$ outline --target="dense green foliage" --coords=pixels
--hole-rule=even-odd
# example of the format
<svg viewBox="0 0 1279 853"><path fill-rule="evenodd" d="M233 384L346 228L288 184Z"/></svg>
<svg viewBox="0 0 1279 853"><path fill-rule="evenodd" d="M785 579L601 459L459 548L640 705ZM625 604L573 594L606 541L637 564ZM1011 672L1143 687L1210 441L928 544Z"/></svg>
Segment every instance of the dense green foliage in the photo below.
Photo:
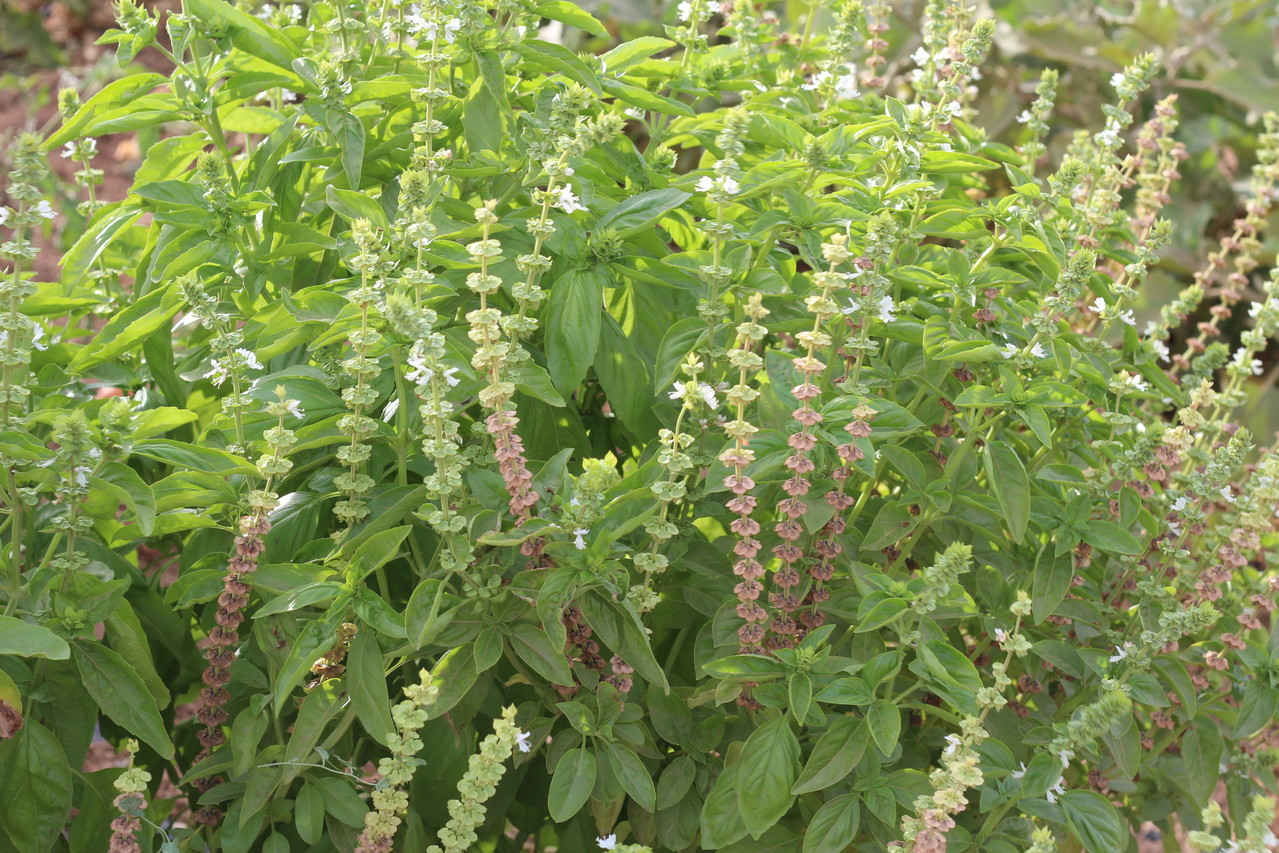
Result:
<svg viewBox="0 0 1279 853"><path fill-rule="evenodd" d="M1198 853L1269 850L1279 743L1279 576L1273 571L1279 456L1258 450L1238 414L1260 391L1266 346L1279 328L1279 279L1262 242L1279 180L1279 119L1269 114L1252 130L1244 206L1164 305L1142 290L1181 227L1171 205L1188 162L1173 85L1195 55L1135 55L1094 75L1104 98L1075 134L1056 132L1055 104L1086 72L1045 68L994 141L973 105L986 102L995 25L961 3L930 1L918 32L893 29L888 5L845 2L783 22L753 7L689 0L668 10L664 34L621 40L571 2L313 3L249 11L219 0L186 0L183 13L158 18L128 1L107 41L127 63L141 51L163 52L173 73L129 72L86 99L64 90L58 129L20 140L11 157L0 295L0 602L0 851L589 851L1135 851L1138 826L1184 827ZM59 214L43 195L47 156L60 151L81 166L74 232L54 281L36 276L33 236ZM98 200L95 138L138 130L152 141L124 201ZM80 771L96 732L129 755L129 768Z"/></svg>

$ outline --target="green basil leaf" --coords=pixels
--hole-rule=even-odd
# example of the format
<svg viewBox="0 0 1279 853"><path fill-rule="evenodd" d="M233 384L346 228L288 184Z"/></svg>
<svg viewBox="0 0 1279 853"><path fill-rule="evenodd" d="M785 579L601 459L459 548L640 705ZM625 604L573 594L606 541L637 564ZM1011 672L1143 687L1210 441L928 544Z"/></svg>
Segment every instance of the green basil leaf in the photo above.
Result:
<svg viewBox="0 0 1279 853"><path fill-rule="evenodd" d="M779 717L763 724L747 739L739 759L736 783L738 809L749 834L757 839L784 816L794 801L791 789L795 782L800 754L800 745L791 727L789 718Z"/></svg>
<svg viewBox="0 0 1279 853"><path fill-rule="evenodd" d="M77 641L73 648L75 661L86 689L106 716L168 759L173 757L174 749L154 699L146 685L133 668L117 653L97 643L89 641Z"/></svg>

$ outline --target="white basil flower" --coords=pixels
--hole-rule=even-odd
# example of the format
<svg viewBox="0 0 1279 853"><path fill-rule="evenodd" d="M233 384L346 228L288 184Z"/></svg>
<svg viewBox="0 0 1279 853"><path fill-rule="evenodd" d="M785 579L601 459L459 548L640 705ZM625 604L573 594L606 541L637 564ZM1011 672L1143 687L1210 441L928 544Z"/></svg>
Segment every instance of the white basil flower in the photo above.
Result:
<svg viewBox="0 0 1279 853"><path fill-rule="evenodd" d="M1126 643L1121 647L1116 647L1115 651L1116 653L1108 658L1110 663L1116 663L1121 661L1128 657L1129 651L1127 651L1135 646L1131 643Z"/></svg>
<svg viewBox="0 0 1279 853"><path fill-rule="evenodd" d="M252 369L259 370L263 369L263 366L258 360L254 352L244 348L239 348L236 351L244 360L246 366Z"/></svg>
<svg viewBox="0 0 1279 853"><path fill-rule="evenodd" d="M219 359L211 359L211 369L205 373L203 378L208 379L217 387L221 387L230 375L225 365Z"/></svg>
<svg viewBox="0 0 1279 853"><path fill-rule="evenodd" d="M830 78L830 73L824 71L809 77L807 82L803 84L801 88L807 91L812 91L816 90Z"/></svg>
<svg viewBox="0 0 1279 853"><path fill-rule="evenodd" d="M578 211L583 211L587 209L573 192L572 187L567 185L560 188L557 192L557 198L554 204L567 214L571 214Z"/></svg>

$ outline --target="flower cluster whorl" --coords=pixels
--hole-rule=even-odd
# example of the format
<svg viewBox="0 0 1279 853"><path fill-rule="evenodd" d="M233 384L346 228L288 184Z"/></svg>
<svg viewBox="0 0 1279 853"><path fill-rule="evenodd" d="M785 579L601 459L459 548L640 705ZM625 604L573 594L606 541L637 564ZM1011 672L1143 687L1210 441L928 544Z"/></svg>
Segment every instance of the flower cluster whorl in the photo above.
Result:
<svg viewBox="0 0 1279 853"><path fill-rule="evenodd" d="M401 816L408 809L408 795L405 789L410 782L416 768L422 762L414 757L424 746L418 733L427 721L430 706L438 693L438 687L432 683L430 674L424 669L419 671L419 680L403 689L406 699L392 707L391 714L396 730L388 734L387 743L392 755L380 759L378 771L381 777L372 794L373 809L365 815L365 826L357 842L356 853L389 853L393 846L395 835L402 821Z"/></svg>
<svg viewBox="0 0 1279 853"><path fill-rule="evenodd" d="M493 795L506 770L505 763L518 747L523 752L529 752L528 735L521 732L515 722L516 707L508 706L501 717L494 721L494 731L482 741L477 752L470 757L467 771L458 784L459 799L450 800L448 804L450 819L444 828L439 831L440 844L427 847L427 853L466 853L478 840L475 830L482 825L486 816L485 804Z"/></svg>
<svg viewBox="0 0 1279 853"><path fill-rule="evenodd" d="M142 822L138 816L147 805L146 796L152 776L146 770L133 766L133 759L139 747L135 740L130 739L125 742L125 749L129 756L130 766L113 781L113 785L119 793L113 800L113 804L121 813L111 821L112 834L109 842L108 853L141 853L142 847L136 836Z"/></svg>
<svg viewBox="0 0 1279 853"><path fill-rule="evenodd" d="M238 629L245 617L243 611L252 588L247 578L257 569L259 556L265 548L264 538L272 526L264 513L254 513L240 518L240 532L235 539L234 553L229 561L223 589L218 598L218 609L215 614L216 626L208 633L208 645L204 653L207 663L202 678L205 686L200 691L196 718L204 727L197 735L203 748L196 760L206 758L227 741L222 726L229 718L224 708L230 697L225 685L231 681L230 668L235 659L240 640ZM197 810L196 821L214 827L221 819L221 810L207 805ZM221 782L218 776L197 778L193 784L202 794Z"/></svg>
<svg viewBox="0 0 1279 853"><path fill-rule="evenodd" d="M753 294L746 305L747 321L737 325L737 341L728 354L729 361L739 372L737 384L729 388L725 396L736 417L724 424L724 430L734 440L732 446L720 455L719 460L733 471L725 477L724 485L735 496L727 502L727 508L738 516L728 526L738 537L733 550L738 559L733 568L734 574L741 579L734 589L739 601L736 614L746 622L738 631L742 653L762 652L768 614L757 601L763 590L764 567L755 557L763 545L756 537L761 528L759 522L751 517L759 504L752 492L755 484L745 471L755 460L755 452L748 447L750 437L759 430L746 419L746 407L759 396L759 391L751 387L750 378L763 366L763 359L753 350L768 332L760 321L770 313L763 305L760 294Z"/></svg>

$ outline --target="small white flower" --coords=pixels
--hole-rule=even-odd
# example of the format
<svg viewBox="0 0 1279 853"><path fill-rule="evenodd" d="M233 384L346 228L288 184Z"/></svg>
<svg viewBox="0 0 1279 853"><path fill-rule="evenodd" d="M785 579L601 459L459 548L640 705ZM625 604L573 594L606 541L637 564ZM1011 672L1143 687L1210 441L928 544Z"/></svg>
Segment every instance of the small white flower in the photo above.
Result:
<svg viewBox="0 0 1279 853"><path fill-rule="evenodd" d="M718 191L727 195L734 195L739 191L740 185L735 179L727 175L722 175L716 177L704 176L700 178L695 186L698 191L705 192Z"/></svg>
<svg viewBox="0 0 1279 853"><path fill-rule="evenodd" d="M1075 755L1074 751L1067 749L1063 749L1056 753L1062 764L1063 769L1068 769L1070 761Z"/></svg>
<svg viewBox="0 0 1279 853"><path fill-rule="evenodd" d="M1122 383L1138 391L1144 392L1149 390L1148 384L1139 376L1135 374L1121 371Z"/></svg>
<svg viewBox="0 0 1279 853"><path fill-rule="evenodd" d="M1247 370L1256 375L1260 375L1263 371L1263 364L1259 359L1251 358L1248 349L1241 348L1235 352L1233 363L1237 368Z"/></svg>
<svg viewBox="0 0 1279 853"><path fill-rule="evenodd" d="M64 159L69 159L75 155L76 151L76 146L74 141L65 143L62 155Z"/></svg>
<svg viewBox="0 0 1279 853"><path fill-rule="evenodd" d="M1017 356L1021 350L1015 343L1006 343L1000 351L1003 357L1007 359L1011 359Z"/></svg>
<svg viewBox="0 0 1279 853"><path fill-rule="evenodd" d="M437 38L441 30L438 22L427 20L420 14L410 16L406 19L411 32L421 35L426 39L433 39ZM447 42L451 45L455 40L455 35L462 26L462 22L458 19L452 19L444 23L443 34Z"/></svg>
<svg viewBox="0 0 1279 853"><path fill-rule="evenodd" d="M291 399L285 401L285 404L287 413L299 419L305 418L305 413L298 400ZM398 408L398 396L394 401Z"/></svg>
<svg viewBox="0 0 1279 853"><path fill-rule="evenodd" d="M1260 314L1264 307L1263 303L1256 302L1252 302L1249 309L1249 317L1256 318ZM1 220L0 224L3 224Z"/></svg>
<svg viewBox="0 0 1279 853"><path fill-rule="evenodd" d="M679 22L688 22L692 13L692 6L689 0L683 0L677 7L677 14Z"/></svg>
<svg viewBox="0 0 1279 853"><path fill-rule="evenodd" d="M1176 499L1171 506L1171 511L1176 512L1183 512L1189 504L1188 500L1183 496Z"/></svg>
<svg viewBox="0 0 1279 853"><path fill-rule="evenodd" d="M0 227L3 227L7 222L11 214L10 209L0 205Z"/></svg>
<svg viewBox="0 0 1279 853"><path fill-rule="evenodd" d="M211 360L211 369L204 374L204 378L210 379L215 386L220 387L224 384L230 374L227 369L218 358Z"/></svg>
<svg viewBox="0 0 1279 853"><path fill-rule="evenodd" d="M831 77L830 73L824 71L809 77L807 82L803 84L801 88L807 91L815 91Z"/></svg>
<svg viewBox="0 0 1279 853"><path fill-rule="evenodd" d="M1031 349L1031 355L1036 358L1042 358L1046 357L1046 352L1041 343L1035 343Z"/></svg>
<svg viewBox="0 0 1279 853"><path fill-rule="evenodd" d="M39 351L46 351L48 348L47 344L43 343L44 331L43 327L37 324L33 327L32 336L32 346Z"/></svg>
<svg viewBox="0 0 1279 853"><path fill-rule="evenodd" d="M263 365L258 360L254 352L244 348L240 348L235 351L244 359L246 367L257 370L263 369Z"/></svg>
<svg viewBox="0 0 1279 853"><path fill-rule="evenodd" d="M962 742L959 736L952 733L945 736L945 740L947 745L943 751L943 756L950 756L955 754Z"/></svg>
<svg viewBox="0 0 1279 853"><path fill-rule="evenodd" d="M896 306L891 296L885 295L879 301L878 318L885 323L892 323L895 319Z"/></svg>
<svg viewBox="0 0 1279 853"><path fill-rule="evenodd" d="M1170 351L1167 345L1164 341L1157 339L1152 339L1149 341L1150 347L1160 361L1166 362L1170 362Z"/></svg>
<svg viewBox="0 0 1279 853"><path fill-rule="evenodd" d="M834 87L835 95L841 99L851 99L856 98L860 94L858 86L858 80L856 75L855 68L851 63L846 65L848 73L836 79Z"/></svg>
<svg viewBox="0 0 1279 853"><path fill-rule="evenodd" d="M1005 642L1006 644L1008 638L1006 633L1003 629L997 628L994 631L994 635L996 642L1002 646Z"/></svg>
<svg viewBox="0 0 1279 853"><path fill-rule="evenodd" d="M49 201L42 200L38 202L33 211L36 214L46 219L51 220L55 218L57 214L52 207Z"/></svg>
<svg viewBox="0 0 1279 853"><path fill-rule="evenodd" d="M574 539L574 545L577 550L584 550L586 547L586 543L584 537L590 533L589 528L578 528L573 531Z"/></svg>
<svg viewBox="0 0 1279 853"><path fill-rule="evenodd" d="M1019 780L1024 777L1027 770L1026 764L1021 761L1019 770L1014 771L1010 774L1010 778L1014 780Z"/></svg>
<svg viewBox="0 0 1279 853"><path fill-rule="evenodd" d="M841 309L842 313L845 315L851 315L859 311L860 307L855 300L850 297L848 300L848 307Z"/></svg>
<svg viewBox="0 0 1279 853"><path fill-rule="evenodd" d="M922 45L912 54L911 59L916 65L923 66L931 59L930 54Z"/></svg>
<svg viewBox="0 0 1279 853"><path fill-rule="evenodd" d="M73 470L75 477L76 484L81 488L86 488L88 485L88 476L93 470L87 466L76 466Z"/></svg>
<svg viewBox="0 0 1279 853"><path fill-rule="evenodd" d="M1055 804L1057 797L1065 794L1066 790L1064 786L1064 779L1060 779L1044 794L1050 804Z"/></svg>
<svg viewBox="0 0 1279 853"><path fill-rule="evenodd" d="M395 397L389 400L382 413L382 421L389 423L392 421L400 408L401 402L400 397Z"/></svg>
<svg viewBox="0 0 1279 853"><path fill-rule="evenodd" d="M617 841L616 834L610 834L606 836L598 837L596 840L598 847L603 850L611 850L615 849Z"/></svg>
<svg viewBox="0 0 1279 853"><path fill-rule="evenodd" d="M1132 310L1127 310L1120 314L1119 317L1120 321L1129 326L1135 326L1135 318Z"/></svg>
<svg viewBox="0 0 1279 853"><path fill-rule="evenodd" d="M434 376L434 371L429 368L425 363L425 358L421 356L410 355L407 360L409 365L412 369L405 374L405 379L416 385L424 384L430 381Z"/></svg>
<svg viewBox="0 0 1279 853"><path fill-rule="evenodd" d="M563 212L570 214L588 209L585 206L581 205L579 199L572 191L572 187L567 185L559 188L555 205L559 207Z"/></svg>
<svg viewBox="0 0 1279 853"><path fill-rule="evenodd" d="M958 117L962 115L963 109L962 105L957 101L951 101L943 107L943 112L948 112L951 116Z"/></svg>
<svg viewBox="0 0 1279 853"><path fill-rule="evenodd" d="M1223 500L1229 503L1234 503L1236 499L1229 485L1223 487L1220 491Z"/></svg>
<svg viewBox="0 0 1279 853"><path fill-rule="evenodd" d="M449 387L455 387L460 384L460 380L454 377L457 372L458 372L459 368L454 367L452 368L445 368L442 373L442 375Z"/></svg>
<svg viewBox="0 0 1279 853"><path fill-rule="evenodd" d="M707 406L712 409L716 409L719 404L714 387L707 383L699 383L699 391L700 395Z"/></svg>
<svg viewBox="0 0 1279 853"><path fill-rule="evenodd" d="M521 753L526 753L530 752L532 747L530 741L531 733L523 731L519 731L516 736L516 744Z"/></svg>
<svg viewBox="0 0 1279 853"><path fill-rule="evenodd" d="M1132 643L1126 643L1121 647L1116 647L1115 654L1110 656L1108 659L1110 663L1116 663L1121 661L1128 657L1128 650L1134 647Z"/></svg>
<svg viewBox="0 0 1279 853"><path fill-rule="evenodd" d="M1089 307L1095 312L1099 314L1103 313L1106 310L1107 304L1103 297L1097 297L1093 303Z"/></svg>
<svg viewBox="0 0 1279 853"><path fill-rule="evenodd" d="M709 0L706 4L706 8L709 14L716 14L720 12L721 6L718 0Z"/></svg>
<svg viewBox="0 0 1279 853"><path fill-rule="evenodd" d="M1033 121L1033 116L1029 110L1025 110L1017 117L1016 121L1023 124L1027 124Z"/></svg>
<svg viewBox="0 0 1279 853"><path fill-rule="evenodd" d="M682 400L686 397L687 391L687 386L682 383L676 383L673 389L669 394L669 398L673 400Z"/></svg>
<svg viewBox="0 0 1279 853"><path fill-rule="evenodd" d="M1126 76L1121 72L1117 72L1112 75L1110 82L1112 86L1117 89L1123 85Z"/></svg>
<svg viewBox="0 0 1279 853"><path fill-rule="evenodd" d="M1099 144L1106 148L1113 148L1118 146L1121 141L1118 131L1109 128L1098 133L1094 137Z"/></svg>

